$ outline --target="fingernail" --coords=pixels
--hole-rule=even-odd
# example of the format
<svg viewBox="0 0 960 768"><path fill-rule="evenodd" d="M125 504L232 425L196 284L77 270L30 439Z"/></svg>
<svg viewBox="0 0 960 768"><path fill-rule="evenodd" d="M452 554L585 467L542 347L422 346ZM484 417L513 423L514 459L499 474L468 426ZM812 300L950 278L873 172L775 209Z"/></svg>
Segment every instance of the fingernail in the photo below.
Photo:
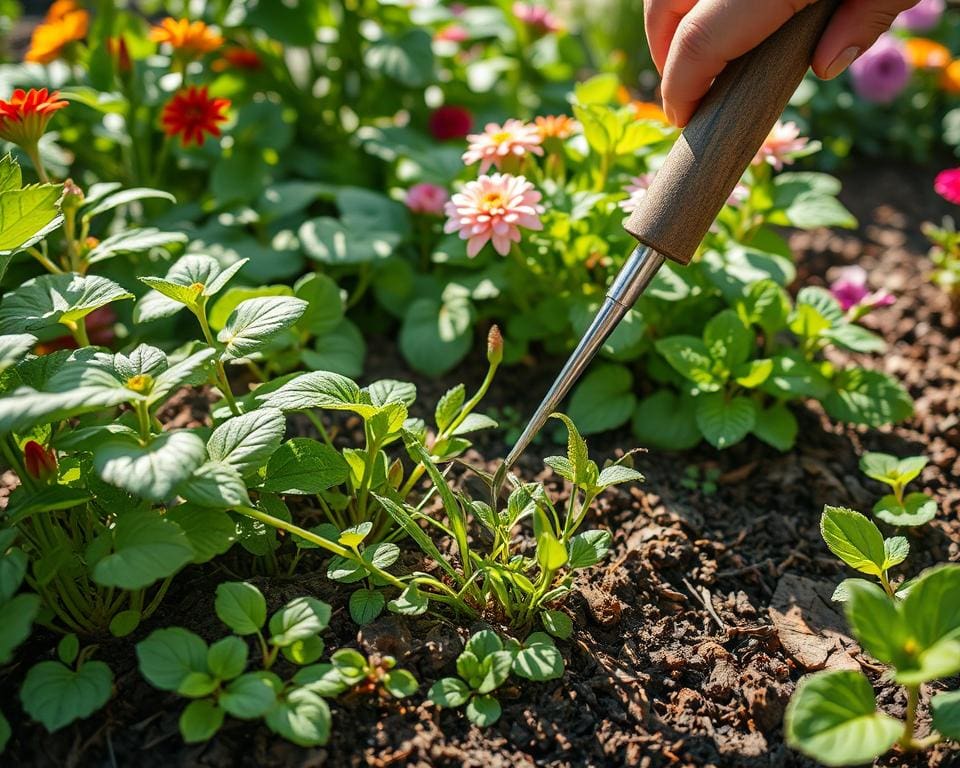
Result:
<svg viewBox="0 0 960 768"><path fill-rule="evenodd" d="M831 63L827 68L825 72L825 79L830 80L835 78L847 69L859 55L862 50L858 47L848 47L839 54Z"/></svg>

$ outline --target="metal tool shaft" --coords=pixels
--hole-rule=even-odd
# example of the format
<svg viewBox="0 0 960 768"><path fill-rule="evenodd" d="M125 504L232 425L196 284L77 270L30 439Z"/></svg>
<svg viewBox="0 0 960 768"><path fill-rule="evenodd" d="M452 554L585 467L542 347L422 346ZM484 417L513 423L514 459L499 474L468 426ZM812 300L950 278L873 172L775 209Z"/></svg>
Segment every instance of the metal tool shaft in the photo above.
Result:
<svg viewBox="0 0 960 768"><path fill-rule="evenodd" d="M560 404L595 356L626 314L633 306L665 261L665 257L651 248L641 245L636 248L616 277L607 294L606 299L576 348L541 403L497 474L497 480L501 482L505 476Z"/></svg>

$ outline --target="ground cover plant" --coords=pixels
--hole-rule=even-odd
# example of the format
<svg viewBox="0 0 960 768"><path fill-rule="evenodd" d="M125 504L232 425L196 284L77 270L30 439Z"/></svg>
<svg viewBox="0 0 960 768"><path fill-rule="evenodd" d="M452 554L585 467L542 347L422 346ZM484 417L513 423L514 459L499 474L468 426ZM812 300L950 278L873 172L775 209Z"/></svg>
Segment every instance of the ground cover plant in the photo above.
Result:
<svg viewBox="0 0 960 768"><path fill-rule="evenodd" d="M145 2L58 0L21 27L13 3L0 3L0 30L14 29L0 64L0 681L0 752L18 764L385 764L702 764L765 765L772 759L844 764L894 751L905 765L947 765L956 744L958 622L943 606L957 603L956 440L955 353L945 293L955 293L957 243L949 224L929 230L938 289L926 285L919 259L876 250L870 181L847 192L824 169L848 149L843 122L806 90L764 143L688 268L665 267L496 498L489 488L498 464L635 243L621 228L680 134L667 123L621 29L630 9L514 2ZM834 597L861 648L857 669L833 670L798 649L778 618L785 593L837 571L810 525L824 501L823 540L842 562L876 581L844 579ZM929 65L896 103L936 114L952 107L945 66ZM915 54L940 50L899 27L893 37ZM918 132L913 150L921 156L937 137ZM933 35L952 45L949 15ZM950 171L935 188L953 200ZM908 550L915 579L901 578Z"/></svg>

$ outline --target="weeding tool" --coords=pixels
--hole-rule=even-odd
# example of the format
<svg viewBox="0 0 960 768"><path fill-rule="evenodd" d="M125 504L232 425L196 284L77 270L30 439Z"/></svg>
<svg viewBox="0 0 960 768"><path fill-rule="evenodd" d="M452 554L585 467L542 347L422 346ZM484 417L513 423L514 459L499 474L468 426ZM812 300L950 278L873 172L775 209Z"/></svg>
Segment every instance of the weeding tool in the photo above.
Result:
<svg viewBox="0 0 960 768"><path fill-rule="evenodd" d="M806 72L816 46L841 0L819 0L795 15L761 45L727 65L676 142L645 195L624 228L640 242L610 286L605 301L492 481L496 500L509 471L658 272L668 258L681 265L687 265L721 209L783 111Z"/></svg>

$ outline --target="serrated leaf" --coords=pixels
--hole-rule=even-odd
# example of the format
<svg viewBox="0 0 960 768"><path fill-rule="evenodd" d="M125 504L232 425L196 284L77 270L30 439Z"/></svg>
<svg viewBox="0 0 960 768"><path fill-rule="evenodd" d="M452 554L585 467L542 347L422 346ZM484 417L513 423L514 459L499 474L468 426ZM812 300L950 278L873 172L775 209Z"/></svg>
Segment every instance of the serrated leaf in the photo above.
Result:
<svg viewBox="0 0 960 768"><path fill-rule="evenodd" d="M258 397L265 405L285 411L324 408L336 410L350 410L356 405L362 404L361 391L358 385L347 377L332 373L319 371L301 375L296 377L271 393ZM368 413L376 412L377 408L370 405Z"/></svg>
<svg viewBox="0 0 960 768"><path fill-rule="evenodd" d="M210 459L223 462L230 465L242 475L247 476L263 466L278 449L286 428L286 420L281 411L273 408L263 408L229 419L214 430L207 444L207 451Z"/></svg>
<svg viewBox="0 0 960 768"><path fill-rule="evenodd" d="M875 576L883 575L886 556L883 536L875 524L858 512L844 508L825 506L821 520L821 533L829 549L849 566L864 573Z"/></svg>
<svg viewBox="0 0 960 768"><path fill-rule="evenodd" d="M0 333L18 333L42 328L58 323L66 324L76 322L97 309L118 300L133 298L133 295L116 283L106 278L92 275L84 276L70 273L40 276L27 281L14 290L7 293L0 302Z"/></svg>
<svg viewBox="0 0 960 768"><path fill-rule="evenodd" d="M193 474L177 487L177 493L188 502L204 508L224 510L250 505L250 501L245 483L239 473L230 465L216 461L208 461L196 469Z"/></svg>
<svg viewBox="0 0 960 768"><path fill-rule="evenodd" d="M96 471L103 480L131 493L151 501L162 502L169 499L178 485L189 477L204 461L207 452L202 439L192 431L164 432L152 438L146 446L142 445L135 439L125 436L114 437L98 446L94 453L93 463Z"/></svg>
<svg viewBox="0 0 960 768"><path fill-rule="evenodd" d="M312 495L345 482L349 474L349 467L341 454L330 447L308 438L295 438L283 444L270 458L268 462L263 486L265 490L277 493Z"/></svg>
<svg viewBox="0 0 960 768"><path fill-rule="evenodd" d="M379 616L385 606L385 599L381 591L366 589L358 589L351 594L349 601L349 610L351 617L355 623L361 626L369 623Z"/></svg>
<svg viewBox="0 0 960 768"><path fill-rule="evenodd" d="M277 296L253 298L240 303L231 315L226 325L219 333L216 339L224 345L223 359L228 360L247 357L263 349L270 340L281 331L292 326L304 313L308 306L306 302L298 298Z"/></svg>
<svg viewBox="0 0 960 768"><path fill-rule="evenodd" d="M589 567L598 563L605 557L609 551L612 540L612 535L609 531L591 530L577 535L570 539L568 546L569 555L567 565L572 570Z"/></svg>

